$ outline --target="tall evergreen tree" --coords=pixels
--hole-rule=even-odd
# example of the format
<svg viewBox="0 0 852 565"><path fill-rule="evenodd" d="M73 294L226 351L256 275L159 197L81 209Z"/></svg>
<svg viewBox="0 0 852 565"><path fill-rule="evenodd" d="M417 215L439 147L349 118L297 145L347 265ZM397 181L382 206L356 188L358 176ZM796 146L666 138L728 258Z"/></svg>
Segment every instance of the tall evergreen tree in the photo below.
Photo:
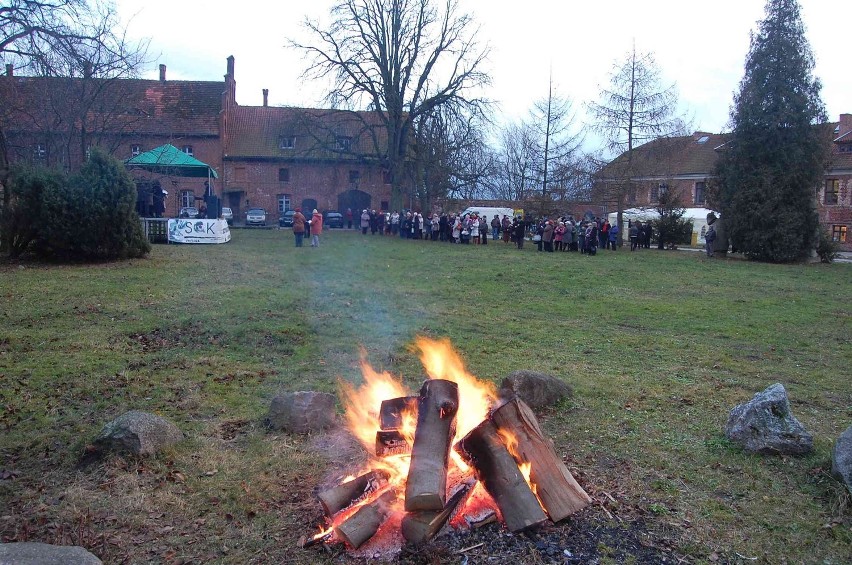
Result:
<svg viewBox="0 0 852 565"><path fill-rule="evenodd" d="M820 97L821 82L813 76L814 58L806 37L798 0L768 0L758 32L752 36L739 93L735 96L731 119L731 139L722 152L718 168L718 199L726 232L734 246L751 258L775 262L788 262L804 258L815 246L818 226L814 195L824 170L828 142L822 127L817 126L826 120L824 107Z"/></svg>

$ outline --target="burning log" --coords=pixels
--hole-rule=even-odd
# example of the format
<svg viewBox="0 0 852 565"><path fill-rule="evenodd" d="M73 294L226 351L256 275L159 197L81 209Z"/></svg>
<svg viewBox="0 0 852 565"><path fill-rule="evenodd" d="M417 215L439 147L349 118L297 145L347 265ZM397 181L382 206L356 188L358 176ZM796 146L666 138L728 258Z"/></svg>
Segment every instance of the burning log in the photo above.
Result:
<svg viewBox="0 0 852 565"><path fill-rule="evenodd" d="M421 511L408 513L403 519L401 525L401 531L406 540L415 543L424 543L434 538L447 522L451 520L457 510L463 507L465 502L476 484L476 480L470 480L462 485L448 500L444 509L438 512L430 511Z"/></svg>
<svg viewBox="0 0 852 565"><path fill-rule="evenodd" d="M396 491L389 490L382 494L374 501L361 507L356 513L339 525L334 528L335 535L355 550L373 536L388 517L392 503L397 499Z"/></svg>
<svg viewBox="0 0 852 565"><path fill-rule="evenodd" d="M386 484L389 477L388 473L382 470L374 470L341 484L336 487L320 492L318 497L323 507L326 516L330 517L355 502L362 497L377 490Z"/></svg>
<svg viewBox="0 0 852 565"><path fill-rule="evenodd" d="M382 430L396 430L402 427L403 423L403 416L407 411L416 416L417 412L418 397L412 396L395 398L382 401L379 414L380 426Z"/></svg>
<svg viewBox="0 0 852 565"><path fill-rule="evenodd" d="M496 427L492 420L486 419L456 444L455 448L465 461L475 469L485 488L497 504L509 530L513 532L536 526L546 521L547 516L520 471L516 462L502 442Z"/></svg>
<svg viewBox="0 0 852 565"><path fill-rule="evenodd" d="M455 432L456 417L459 401L458 385L452 381L433 379L425 382L421 389L418 405L417 427L415 435L405 493L405 510L409 512L426 510L439 511L444 510L446 499L446 487L449 452Z"/></svg>
<svg viewBox="0 0 852 565"><path fill-rule="evenodd" d="M508 432L517 440L517 445L512 450L518 459L519 464L527 463L531 465L530 480L536 488L536 494L551 520L557 522L590 504L592 500L575 479L554 451L551 441L544 436L534 414L527 404L518 399L513 399L494 411L491 417L499 430Z"/></svg>
<svg viewBox="0 0 852 565"><path fill-rule="evenodd" d="M377 456L382 457L393 455L408 454L413 450L411 446L404 436L398 430L379 430L376 434L375 452Z"/></svg>

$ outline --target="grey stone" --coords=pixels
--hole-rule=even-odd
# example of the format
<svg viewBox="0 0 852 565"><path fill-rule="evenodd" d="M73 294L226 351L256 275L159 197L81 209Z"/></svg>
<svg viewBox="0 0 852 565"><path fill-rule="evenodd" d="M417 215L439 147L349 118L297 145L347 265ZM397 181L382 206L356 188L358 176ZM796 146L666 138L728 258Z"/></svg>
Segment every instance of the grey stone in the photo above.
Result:
<svg viewBox="0 0 852 565"><path fill-rule="evenodd" d="M805 455L813 450L813 439L800 422L792 415L787 395L783 384L776 383L754 396L749 402L736 406L731 412L725 428L725 434L729 439L742 445L746 450L763 454Z"/></svg>
<svg viewBox="0 0 852 565"><path fill-rule="evenodd" d="M267 423L272 429L295 433L308 433L326 429L334 425L336 421L336 396L328 393L312 391L301 391L278 395L272 400L267 418Z"/></svg>
<svg viewBox="0 0 852 565"><path fill-rule="evenodd" d="M102 561L85 549L78 546L57 546L34 542L18 542L12 543L0 544L0 565L100 565Z"/></svg>
<svg viewBox="0 0 852 565"><path fill-rule="evenodd" d="M157 415L139 411L131 411L122 415L105 425L94 443L100 450L107 450L142 455L151 455L183 439L183 434L173 423Z"/></svg>
<svg viewBox="0 0 852 565"><path fill-rule="evenodd" d="M852 426L849 426L840 436L835 444L832 453L832 473L843 481L850 493L852 493Z"/></svg>
<svg viewBox="0 0 852 565"><path fill-rule="evenodd" d="M520 370L512 373L502 381L500 393L501 398L509 398L515 395L532 408L536 409L555 404L564 398L573 396L573 388L563 381L551 375L532 371Z"/></svg>

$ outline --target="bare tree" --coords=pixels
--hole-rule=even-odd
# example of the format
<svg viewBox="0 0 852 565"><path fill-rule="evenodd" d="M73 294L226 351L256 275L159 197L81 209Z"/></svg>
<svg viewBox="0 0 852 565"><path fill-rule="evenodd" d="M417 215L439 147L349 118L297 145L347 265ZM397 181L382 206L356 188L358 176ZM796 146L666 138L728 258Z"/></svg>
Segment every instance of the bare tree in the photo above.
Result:
<svg viewBox="0 0 852 565"><path fill-rule="evenodd" d="M541 185L541 177L540 154L535 130L525 120L506 125L500 133L500 145L496 153L494 163L491 187L492 196L499 199L520 201L529 197L538 190Z"/></svg>
<svg viewBox="0 0 852 565"><path fill-rule="evenodd" d="M331 79L334 84L326 98L333 107L355 110L374 110L383 124L383 136L373 136L375 154L389 173L393 189L391 206L400 207L403 193L402 181L413 176L407 169L412 165L410 149L417 120L443 106L462 106L472 113L480 111L485 100L469 96L476 88L489 84L489 77L482 69L488 50L479 46L476 40L477 30L470 15L459 13L457 0L445 0L439 7L436 0L343 0L331 9L332 22L327 28L315 21L306 20L305 26L314 41L306 44L291 39L290 45L305 52L313 61L304 74L308 78Z"/></svg>
<svg viewBox="0 0 852 565"><path fill-rule="evenodd" d="M615 203L617 208L618 225L622 225L622 214L627 194L633 189L632 178L635 172L633 155L634 149L646 142L657 138L684 134L687 127L684 119L677 114L678 100L675 84L664 86L655 59L651 53L639 53L634 46L623 62L615 64L610 79L610 88L601 90L599 103L589 103L588 109L594 120L591 127L603 136L608 151L617 158L608 167L607 176L611 182L606 184L602 198Z"/></svg>
<svg viewBox="0 0 852 565"><path fill-rule="evenodd" d="M147 40L136 42L129 40L111 2L95 0L0 0L0 60L7 68L26 74L44 77L64 77L64 84L53 80L50 88L39 92L40 102L36 111L25 99L28 93L20 93L15 83L9 80L0 81L0 174L4 208L9 205L9 193L4 189L9 167L8 125L13 116L26 118L30 124L43 127L44 133L61 139L68 154L72 143L77 143L82 155L91 143L90 134L94 131L118 134L132 122L125 116L108 125L104 122L116 115L119 107L123 108L121 93L116 91L117 79L133 76L146 61Z"/></svg>

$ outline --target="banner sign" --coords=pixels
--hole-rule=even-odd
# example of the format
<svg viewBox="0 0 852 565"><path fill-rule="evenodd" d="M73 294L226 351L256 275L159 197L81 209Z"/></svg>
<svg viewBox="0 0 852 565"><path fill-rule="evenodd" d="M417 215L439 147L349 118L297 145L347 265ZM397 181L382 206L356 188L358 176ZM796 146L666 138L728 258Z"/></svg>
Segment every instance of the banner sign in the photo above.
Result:
<svg viewBox="0 0 852 565"><path fill-rule="evenodd" d="M204 219L168 219L168 239L170 243L224 243L229 242L231 238L229 226L225 220L219 219L214 220Z"/></svg>

